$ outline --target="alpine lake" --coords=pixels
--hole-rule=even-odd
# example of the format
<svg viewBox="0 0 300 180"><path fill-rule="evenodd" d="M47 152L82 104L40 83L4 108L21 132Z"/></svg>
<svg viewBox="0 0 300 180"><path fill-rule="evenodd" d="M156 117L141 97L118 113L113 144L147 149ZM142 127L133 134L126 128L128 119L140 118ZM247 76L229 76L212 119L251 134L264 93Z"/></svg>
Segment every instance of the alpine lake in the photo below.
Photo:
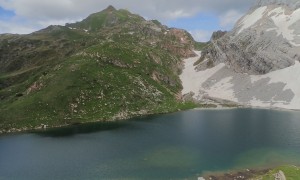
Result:
<svg viewBox="0 0 300 180"><path fill-rule="evenodd" d="M293 165L300 165L300 112L292 111L283 111L256 109L230 109L226 110L192 110L170 114L146 116L123 121L82 124L61 128L15 134L0 135L0 180L12 179L16 180L65 179L75 180L85 179L194 179L210 172L222 172L255 168L264 168L288 164Z"/></svg>

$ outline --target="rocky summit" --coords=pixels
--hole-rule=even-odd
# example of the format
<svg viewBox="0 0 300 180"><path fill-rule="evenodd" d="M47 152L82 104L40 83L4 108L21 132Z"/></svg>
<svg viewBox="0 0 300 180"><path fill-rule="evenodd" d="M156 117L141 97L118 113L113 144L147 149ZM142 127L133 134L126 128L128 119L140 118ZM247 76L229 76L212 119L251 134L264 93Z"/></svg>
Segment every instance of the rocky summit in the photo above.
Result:
<svg viewBox="0 0 300 180"><path fill-rule="evenodd" d="M117 10L110 5L107 9L91 15L82 21L62 26L53 25L39 31L26 35L4 34L0 36L0 129L6 131L38 128L44 126L58 126L84 122L114 120L147 114L168 112L194 105L181 102L180 92L182 88L178 75L182 68L182 58L195 56L193 50L196 43L188 32L180 29L169 28L163 25L159 21L153 20L148 21L140 16L123 9Z"/></svg>
<svg viewBox="0 0 300 180"><path fill-rule="evenodd" d="M192 94L196 100L206 102L212 100L222 102L230 102L237 105L271 108L300 109L300 91L299 87L300 81L300 21L300 15L299 2L292 0L259 0L249 11L249 12L238 21L232 31L226 32L219 31L214 33L209 44L201 53L201 57L192 59L193 63L186 61L186 68L181 77L184 87L183 94Z"/></svg>

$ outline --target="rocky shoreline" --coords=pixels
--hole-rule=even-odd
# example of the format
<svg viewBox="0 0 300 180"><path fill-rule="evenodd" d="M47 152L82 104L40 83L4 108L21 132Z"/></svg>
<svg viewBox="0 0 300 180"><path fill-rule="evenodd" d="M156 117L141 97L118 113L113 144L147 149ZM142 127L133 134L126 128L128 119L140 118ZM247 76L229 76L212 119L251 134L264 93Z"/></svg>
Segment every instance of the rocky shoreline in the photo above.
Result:
<svg viewBox="0 0 300 180"><path fill-rule="evenodd" d="M258 176L261 176L269 172L272 169L268 168L270 169L248 169L241 171L234 172L220 173L220 174L218 173L214 174L214 173L206 175L204 175L203 179L206 180L242 180L250 179L254 178Z"/></svg>
<svg viewBox="0 0 300 180"><path fill-rule="evenodd" d="M1 129L0 130L0 135L7 134L15 133L30 132L28 131L44 130L49 129L66 127L74 125L74 123L70 124L53 125L41 124L37 126L32 126L19 128ZM242 109L261 109L266 110L285 111L289 112L294 111L298 111L300 110L287 109L270 107L270 108L257 107L251 106L247 106L239 105L231 107L231 106L218 105L216 106L210 106L211 104L208 105L203 105L207 107L204 107L200 106L196 108L193 109L196 110L221 110ZM150 113L145 111L145 112L129 115L128 114L121 116L116 116L115 118L107 120L102 120L90 121L75 123L76 124L94 123L105 122L111 122L125 120L138 117L152 115L156 115L183 111L179 109L177 111L173 111L161 113Z"/></svg>
<svg viewBox="0 0 300 180"><path fill-rule="evenodd" d="M197 179L202 180L252 180L273 179L278 180L295 179L299 179L300 175L300 168L296 166L292 165L284 165L286 166L282 166L275 168L254 169L249 169L237 171L230 172L214 173L215 172L210 173L206 173L203 177L200 177Z"/></svg>
<svg viewBox="0 0 300 180"><path fill-rule="evenodd" d="M158 113L154 113L146 111L133 112L129 113L125 113L119 114L110 119L103 120L102 118L101 120L89 121L81 122L68 124L54 125L43 124L36 126L32 126L19 128L1 129L0 130L0 136L5 134L20 133L28 132L32 131L43 130L51 129L60 128L66 127L74 125L91 123L110 122L122 121L123 120L128 120L132 118L136 118L144 116L156 115L170 113L183 111L182 109L178 109L175 111L169 111Z"/></svg>

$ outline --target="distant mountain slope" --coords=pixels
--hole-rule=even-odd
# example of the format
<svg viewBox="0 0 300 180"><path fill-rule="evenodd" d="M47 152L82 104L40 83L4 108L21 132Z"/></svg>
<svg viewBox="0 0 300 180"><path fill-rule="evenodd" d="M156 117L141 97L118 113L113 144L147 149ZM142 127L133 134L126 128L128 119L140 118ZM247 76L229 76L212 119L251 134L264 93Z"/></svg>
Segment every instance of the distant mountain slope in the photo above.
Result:
<svg viewBox="0 0 300 180"><path fill-rule="evenodd" d="M298 1L290 0L259 0L255 6L244 16L238 21L232 31L228 32L215 32L212 37L210 44L203 50L199 59L194 61L193 67L188 67L182 75L184 89L183 94L193 92L194 98L200 101L207 101L213 99L220 102L228 101L247 106L265 107L270 108L300 109L300 24L300 7ZM188 73L189 75L189 80L185 80Z"/></svg>
<svg viewBox="0 0 300 180"><path fill-rule="evenodd" d="M45 124L51 126L57 126L82 122L101 121L126 118L139 115L172 111L189 106L180 101L180 91L182 87L178 75L180 73L182 64L181 59L195 55L193 51L195 42L189 33L183 30L170 28L162 25L157 21L147 21L141 17L126 10L117 10L111 6L101 12L93 14L82 21L64 26L52 26L28 35L0 35L0 129L7 131L18 128L29 129Z"/></svg>

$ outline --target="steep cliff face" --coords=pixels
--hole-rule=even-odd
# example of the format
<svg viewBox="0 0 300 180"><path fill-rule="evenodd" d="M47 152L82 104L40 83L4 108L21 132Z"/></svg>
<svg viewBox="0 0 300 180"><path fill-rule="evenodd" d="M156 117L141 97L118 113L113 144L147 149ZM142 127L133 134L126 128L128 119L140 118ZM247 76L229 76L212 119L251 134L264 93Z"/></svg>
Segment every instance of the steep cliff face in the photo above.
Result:
<svg viewBox="0 0 300 180"><path fill-rule="evenodd" d="M234 103L250 106L273 108L300 109L300 88L299 90L300 79L300 10L298 1L290 0L260 0L249 12L238 21L232 31L228 32L217 32L213 34L210 44L203 50L199 59L191 59L195 62L186 62L187 67L183 72L181 78L184 88L182 93L185 94L191 93L196 100L207 102L212 99L222 102L232 101Z"/></svg>
<svg viewBox="0 0 300 180"><path fill-rule="evenodd" d="M291 66L295 64L295 61L300 61L300 15L299 2L292 0L260 0L249 12L238 21L233 30L227 33L219 39L212 38L210 46L202 53L203 57L202 58L213 62L214 66L220 63L224 63L234 71L252 74L264 74ZM203 64L199 64L197 69L202 69Z"/></svg>

